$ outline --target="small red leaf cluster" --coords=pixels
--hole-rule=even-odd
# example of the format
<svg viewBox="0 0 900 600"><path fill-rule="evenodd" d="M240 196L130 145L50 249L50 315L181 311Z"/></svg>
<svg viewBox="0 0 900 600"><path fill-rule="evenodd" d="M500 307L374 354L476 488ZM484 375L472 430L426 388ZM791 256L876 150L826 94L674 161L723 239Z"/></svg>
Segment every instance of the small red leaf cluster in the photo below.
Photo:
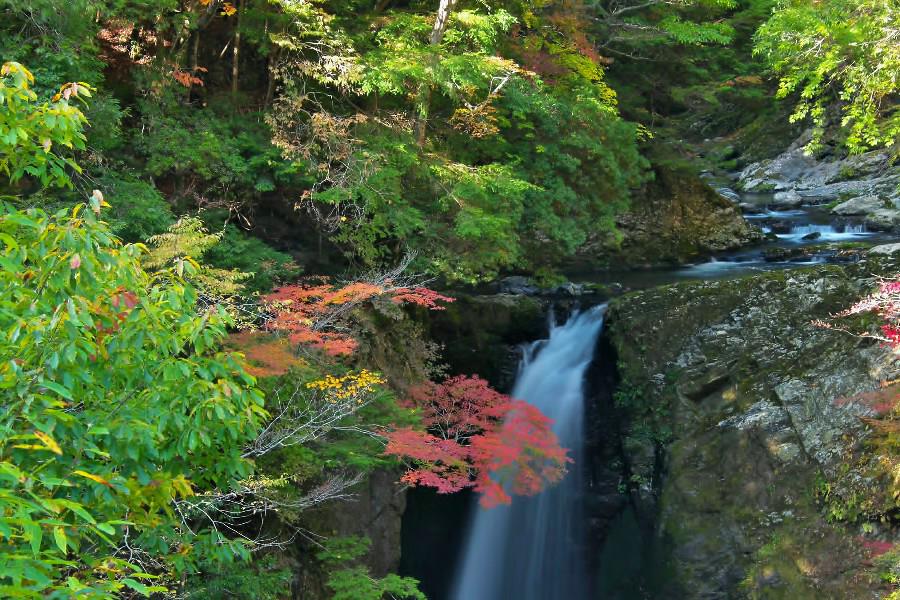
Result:
<svg viewBox="0 0 900 600"><path fill-rule="evenodd" d="M444 309L439 303L453 301L453 299L423 287L391 287L390 282L376 283L357 281L341 286L334 286L330 284L285 286L266 296L262 299L274 316L267 323L268 330L286 333L290 342L295 346L308 345L319 348L331 356L346 356L352 354L358 346L356 339L340 327L342 318L349 309L364 302L383 296L398 304L414 304L433 310Z"/></svg>
<svg viewBox="0 0 900 600"><path fill-rule="evenodd" d="M893 347L900 346L900 330L897 326L891 325L883 325L881 328L882 332L889 344Z"/></svg>
<svg viewBox="0 0 900 600"><path fill-rule="evenodd" d="M834 405L841 406L853 403L863 404L873 410L878 415L884 415L890 413L894 408L900 395L900 386L892 382L885 382L881 388L876 390L862 393L852 396L839 398L834 401Z"/></svg>
<svg viewBox="0 0 900 600"><path fill-rule="evenodd" d="M204 86L204 81L193 73L200 72L207 72L207 69L202 67L195 67L194 72L187 71L176 68L173 70L171 74L174 80L181 85L188 88L195 85L198 86Z"/></svg>
<svg viewBox="0 0 900 600"><path fill-rule="evenodd" d="M894 549L894 544L886 541L871 540L860 537L859 540L862 547L872 558L880 556Z"/></svg>
<svg viewBox="0 0 900 600"><path fill-rule="evenodd" d="M880 340L893 349L894 353L900 354L900 276L896 276L892 279L881 279L877 291L865 297L849 308L837 314L837 318L868 313L873 313L879 316L883 321L878 333L864 333L859 335ZM845 398L836 399L834 404L843 405L854 402L866 405L880 416L891 413L897 409L900 398L900 387L897 381L884 381L880 389ZM830 329L836 328L831 322L813 321L816 325Z"/></svg>
<svg viewBox="0 0 900 600"><path fill-rule="evenodd" d="M430 310L446 310L442 303L451 303L456 299L441 294L425 287L414 287L412 288L398 288L390 292L392 302L399 304L410 304L424 307Z"/></svg>
<svg viewBox="0 0 900 600"><path fill-rule="evenodd" d="M122 321L124 321L138 303L138 297L132 292L119 287L113 293L108 300L114 310L106 309L104 301L97 302L92 305L92 315L97 317L95 326L98 332L97 337L98 344L106 336L117 332Z"/></svg>
<svg viewBox="0 0 900 600"><path fill-rule="evenodd" d="M119 286L108 298L98 300L90 305L90 313L93 322L91 326L96 330L95 340L101 356L107 356L103 341L107 338L117 333L120 329L121 323L126 320L138 303L138 298L134 293ZM90 361L96 362L98 354L90 354ZM111 304L111 309L107 306Z"/></svg>
<svg viewBox="0 0 900 600"><path fill-rule="evenodd" d="M407 405L420 410L425 431L408 428L401 428L389 433L385 453L411 460L414 465L401 477L404 483L433 487L440 493L451 493L469 487L481 494L480 502L485 508L511 502L510 494L531 496L557 482L564 476L569 459L552 430L552 421L532 405L492 390L486 381L477 377L458 376L439 384L429 383L414 390Z"/></svg>
<svg viewBox="0 0 900 600"><path fill-rule="evenodd" d="M900 277L892 280L884 280L880 282L879 289L874 293L864 298L848 309L838 314L838 316L846 316L867 313L875 313L883 318L884 324L881 328L881 339L896 349L900 348Z"/></svg>

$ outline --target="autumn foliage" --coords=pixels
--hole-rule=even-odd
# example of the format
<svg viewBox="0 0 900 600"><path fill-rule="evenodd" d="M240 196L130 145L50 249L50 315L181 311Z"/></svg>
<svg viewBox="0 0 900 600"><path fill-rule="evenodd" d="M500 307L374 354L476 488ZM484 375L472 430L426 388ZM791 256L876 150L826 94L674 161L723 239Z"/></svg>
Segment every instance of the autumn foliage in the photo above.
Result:
<svg viewBox="0 0 900 600"><path fill-rule="evenodd" d="M299 366L302 362L294 349L286 339L266 332L247 330L231 333L226 340L226 347L243 353L246 364L244 370L256 377L274 377L285 374L292 368Z"/></svg>
<svg viewBox="0 0 900 600"><path fill-rule="evenodd" d="M888 381L882 383L882 387L878 389L835 400L836 405L841 406L853 403L861 404L870 408L878 415L885 415L892 412L900 395L900 383L896 382Z"/></svg>
<svg viewBox="0 0 900 600"><path fill-rule="evenodd" d="M552 430L552 421L532 405L492 390L486 381L477 377L457 376L440 384L430 383L413 390L407 405L420 411L425 431L408 428L400 428L388 434L387 454L408 459L413 464L401 479L405 483L435 488L440 493L451 493L470 487L481 494L480 504L487 507L510 503L510 494L530 496L557 482L564 476L569 459Z"/></svg>
<svg viewBox="0 0 900 600"><path fill-rule="evenodd" d="M350 310L363 303L381 297L386 297L395 304L413 304L433 310L443 310L441 303L452 302L453 299L423 287L394 287L389 280L383 282L356 281L342 286L336 286L326 283L315 285L286 285L263 298L272 315L266 326L268 330L287 334L288 339L292 345L311 345L332 356L346 356L352 354L358 345L357 340L340 325Z"/></svg>
<svg viewBox="0 0 900 600"><path fill-rule="evenodd" d="M879 282L879 287L875 292L863 298L847 309L834 316L840 318L872 313L880 317L883 321L876 332L858 334L863 337L872 338L880 341L892 349L895 354L900 354L900 278L886 279ZM879 389L835 400L835 405L844 405L852 403L862 404L872 409L877 415L882 416L893 412L900 398L900 381L884 381ZM817 326L828 329L835 329L847 331L831 321L818 320L813 322Z"/></svg>
<svg viewBox="0 0 900 600"><path fill-rule="evenodd" d="M884 322L878 334L866 334L865 337L872 337L888 344L896 351L900 352L900 278L882 280L877 291L865 297L849 308L837 314L836 317L845 317L862 314L873 313L881 317ZM835 325L829 322L815 321L814 324L824 328L835 329Z"/></svg>

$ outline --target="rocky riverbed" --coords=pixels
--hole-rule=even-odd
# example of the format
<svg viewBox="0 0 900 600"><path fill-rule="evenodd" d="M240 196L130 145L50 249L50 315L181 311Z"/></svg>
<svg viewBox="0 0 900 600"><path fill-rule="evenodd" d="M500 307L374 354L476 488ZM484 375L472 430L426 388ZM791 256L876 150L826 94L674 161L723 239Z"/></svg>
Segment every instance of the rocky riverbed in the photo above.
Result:
<svg viewBox="0 0 900 600"><path fill-rule="evenodd" d="M808 155L804 149L809 140L808 133L793 143L788 149L777 157L750 164L739 173L737 187L746 192L774 192L772 206L781 209L794 209L803 205L828 204L833 215L861 217L869 228L882 231L896 230L900 225L900 165L892 164L887 153L878 151L844 157L828 156L819 158Z"/></svg>

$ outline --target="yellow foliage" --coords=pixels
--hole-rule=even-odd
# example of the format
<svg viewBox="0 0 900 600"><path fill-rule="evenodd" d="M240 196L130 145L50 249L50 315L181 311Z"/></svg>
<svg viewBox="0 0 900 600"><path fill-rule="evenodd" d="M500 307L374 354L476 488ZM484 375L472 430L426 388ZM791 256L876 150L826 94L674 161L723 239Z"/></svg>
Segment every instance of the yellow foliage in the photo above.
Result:
<svg viewBox="0 0 900 600"><path fill-rule="evenodd" d="M361 395L373 392L376 386L385 383L385 379L379 375L364 369L357 373L350 373L341 377L328 375L324 378L307 383L306 388L324 392L330 402L344 401L356 398L358 403L362 402Z"/></svg>

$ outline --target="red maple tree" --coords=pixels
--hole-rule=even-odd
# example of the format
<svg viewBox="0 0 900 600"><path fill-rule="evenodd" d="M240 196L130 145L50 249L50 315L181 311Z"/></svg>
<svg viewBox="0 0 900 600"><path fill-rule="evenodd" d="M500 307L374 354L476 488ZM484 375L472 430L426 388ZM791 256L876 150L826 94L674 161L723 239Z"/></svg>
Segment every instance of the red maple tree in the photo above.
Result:
<svg viewBox="0 0 900 600"><path fill-rule="evenodd" d="M358 345L357 340L341 325L351 310L363 303L383 296L398 304L412 304L425 307L431 310L443 310L442 303L454 302L452 298L423 287L394 287L390 279L382 282L357 281L341 286L324 283L316 285L297 284L282 287L262 298L272 315L266 326L268 330L286 333L290 342L295 345L310 345L321 349L331 356L344 356L352 354Z"/></svg>
<svg viewBox="0 0 900 600"><path fill-rule="evenodd" d="M458 376L439 384L429 383L412 391L406 405L420 410L425 431L405 427L389 433L385 453L411 460L412 465L401 479L404 483L433 487L440 493L451 493L469 487L481 494L480 503L486 507L511 503L510 494L535 495L564 476L569 459L552 430L552 421L534 406L493 390L486 381L477 377Z"/></svg>

